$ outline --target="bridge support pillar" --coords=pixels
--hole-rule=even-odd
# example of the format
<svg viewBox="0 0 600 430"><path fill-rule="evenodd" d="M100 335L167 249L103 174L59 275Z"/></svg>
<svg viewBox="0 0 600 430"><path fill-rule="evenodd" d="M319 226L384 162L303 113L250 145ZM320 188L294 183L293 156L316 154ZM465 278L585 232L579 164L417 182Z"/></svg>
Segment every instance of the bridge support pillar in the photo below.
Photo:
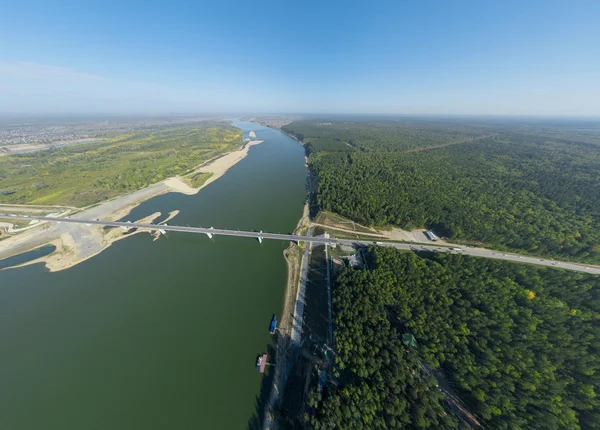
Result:
<svg viewBox="0 0 600 430"><path fill-rule="evenodd" d="M213 238L213 234L208 232L205 234L207 235L209 239L212 239ZM211 231L213 228L214 227L210 227Z"/></svg>

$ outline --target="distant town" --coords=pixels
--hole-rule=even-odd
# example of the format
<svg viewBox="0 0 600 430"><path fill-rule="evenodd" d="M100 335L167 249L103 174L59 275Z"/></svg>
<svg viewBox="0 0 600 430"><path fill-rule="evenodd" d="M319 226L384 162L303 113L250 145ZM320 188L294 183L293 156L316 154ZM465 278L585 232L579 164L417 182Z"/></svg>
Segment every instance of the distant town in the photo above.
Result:
<svg viewBox="0 0 600 430"><path fill-rule="evenodd" d="M136 132L146 130L155 130L168 127L185 125L209 119L208 117L186 117L128 118L94 119L71 119L67 118L55 119L0 119L0 155L16 154L46 149L67 144L88 143L118 133Z"/></svg>
<svg viewBox="0 0 600 430"><path fill-rule="evenodd" d="M29 144L39 144L50 143L58 141L65 141L82 139L86 139L91 137L95 137L96 133L91 130L86 131L78 128L82 126L49 126L31 125L23 125L0 127L0 145L6 145Z"/></svg>

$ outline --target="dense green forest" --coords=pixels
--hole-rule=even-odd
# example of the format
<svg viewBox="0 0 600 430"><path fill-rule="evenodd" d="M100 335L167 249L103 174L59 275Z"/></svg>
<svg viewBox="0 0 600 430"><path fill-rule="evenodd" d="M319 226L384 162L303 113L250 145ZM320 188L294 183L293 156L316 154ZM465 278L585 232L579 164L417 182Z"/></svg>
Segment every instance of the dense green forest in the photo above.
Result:
<svg viewBox="0 0 600 430"><path fill-rule="evenodd" d="M312 425L316 428L456 428L457 420L441 399L445 395L422 369L426 366L439 367L435 374L440 386L445 385L456 394L473 417L486 428L501 429L533 428L546 429L598 428L600 424L600 315L600 277L580 273L445 254L423 257L387 248L372 248L369 253L369 269L360 270L345 268L338 274L333 291L337 384L329 384L321 394L313 393ZM417 351L399 341L405 333L412 333L418 344Z"/></svg>
<svg viewBox="0 0 600 430"><path fill-rule="evenodd" d="M459 125L448 126L431 123L414 122L376 121L359 122L347 121L328 122L308 121L296 121L282 128L283 130L293 135L307 145L308 153L319 152L350 152L354 151L373 152L394 152L429 147L435 147L452 143L468 141L485 135L486 131L478 128Z"/></svg>
<svg viewBox="0 0 600 430"><path fill-rule="evenodd" d="M600 144L600 133L586 133L583 141L567 140L568 130L559 130L557 139L545 128L536 135L534 130L514 132L508 127L429 122L423 123L385 121L375 122L333 122L299 121L287 125L284 130L303 141L309 154L309 164L318 181L318 207L369 225L395 225L404 228L427 227L454 241L481 242L500 249L514 249L536 254L600 264L600 145L589 142L597 135Z"/></svg>
<svg viewBox="0 0 600 430"><path fill-rule="evenodd" d="M113 197L137 190L172 176L179 175L214 157L240 148L242 144L242 131L229 124L216 122L189 126L170 127L157 131L147 131L123 134L95 143L68 146L18 155L0 157L0 203L56 204L78 206L85 206Z"/></svg>

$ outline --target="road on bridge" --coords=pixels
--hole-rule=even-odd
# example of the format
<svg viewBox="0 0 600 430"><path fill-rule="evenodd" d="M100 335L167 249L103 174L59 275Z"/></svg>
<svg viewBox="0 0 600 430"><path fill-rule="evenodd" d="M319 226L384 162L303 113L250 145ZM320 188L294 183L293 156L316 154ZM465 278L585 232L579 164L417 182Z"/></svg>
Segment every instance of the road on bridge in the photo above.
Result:
<svg viewBox="0 0 600 430"><path fill-rule="evenodd" d="M539 265L596 274L600 274L600 267L568 262L557 261L535 257L525 256L477 248L454 248L440 247L433 244L419 244L396 242L376 242L359 240L304 236L289 234L271 233L199 227L177 226L162 224L148 224L111 221L90 220L34 216L27 216L8 214L0 214L0 217L27 220L35 220L43 222L55 222L105 226L110 227L119 227L169 231L218 235L267 239L290 241L318 242L323 244L352 246L359 245L367 246L371 245L396 248L405 250L439 252L462 254L472 256Z"/></svg>

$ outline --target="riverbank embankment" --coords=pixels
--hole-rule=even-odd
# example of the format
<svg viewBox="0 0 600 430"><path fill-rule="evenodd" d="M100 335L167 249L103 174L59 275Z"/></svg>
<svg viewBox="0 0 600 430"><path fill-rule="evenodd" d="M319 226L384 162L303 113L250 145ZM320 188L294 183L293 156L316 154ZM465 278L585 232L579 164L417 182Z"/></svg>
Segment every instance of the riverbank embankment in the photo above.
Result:
<svg viewBox="0 0 600 430"><path fill-rule="evenodd" d="M276 341L276 353L277 361L274 370L273 384L265 409L263 428L267 430L274 428L275 424L273 411L276 405L280 403L283 395L283 391L288 370L291 358L291 330L296 306L297 292L299 287L303 248L298 244L291 242L289 246L285 249L283 253L287 266L287 281L282 314L279 324ZM310 224L308 203L306 203L303 210L303 214L298 223L293 234L303 235L309 227Z"/></svg>

